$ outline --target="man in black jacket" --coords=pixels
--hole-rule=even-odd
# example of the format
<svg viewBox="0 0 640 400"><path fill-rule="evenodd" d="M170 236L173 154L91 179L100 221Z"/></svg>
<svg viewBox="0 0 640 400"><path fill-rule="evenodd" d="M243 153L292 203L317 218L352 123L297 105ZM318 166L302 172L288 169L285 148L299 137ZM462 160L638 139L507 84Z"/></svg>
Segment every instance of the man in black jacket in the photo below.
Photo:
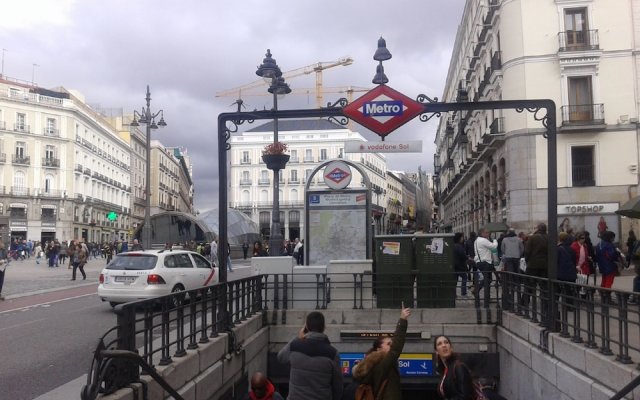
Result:
<svg viewBox="0 0 640 400"><path fill-rule="evenodd" d="M325 321L322 313L315 311L307 315L305 326L301 329L297 336L280 350L277 356L279 363L290 363L290 372L288 400L337 400L341 398L343 387L343 379L338 351L331 345L327 336L323 333L325 328Z"/></svg>

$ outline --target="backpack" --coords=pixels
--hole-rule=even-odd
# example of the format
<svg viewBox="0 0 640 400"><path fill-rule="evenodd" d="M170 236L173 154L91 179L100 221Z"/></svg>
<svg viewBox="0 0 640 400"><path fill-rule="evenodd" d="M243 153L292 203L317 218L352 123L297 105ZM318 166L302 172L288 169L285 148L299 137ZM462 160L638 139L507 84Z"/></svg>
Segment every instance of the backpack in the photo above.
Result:
<svg viewBox="0 0 640 400"><path fill-rule="evenodd" d="M355 394L355 400L378 400L381 398L381 394L383 393L387 383L389 379L386 379L382 384L379 391L378 396L375 396L372 386L369 384L360 384L357 388Z"/></svg>

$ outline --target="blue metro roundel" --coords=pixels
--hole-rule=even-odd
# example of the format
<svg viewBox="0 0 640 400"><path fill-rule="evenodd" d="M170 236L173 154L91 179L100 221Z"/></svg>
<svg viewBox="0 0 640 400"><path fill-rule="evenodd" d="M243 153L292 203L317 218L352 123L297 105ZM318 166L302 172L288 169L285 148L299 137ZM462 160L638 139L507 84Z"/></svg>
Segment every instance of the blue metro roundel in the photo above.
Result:
<svg viewBox="0 0 640 400"><path fill-rule="evenodd" d="M345 107L343 110L344 115L359 123L384 138L388 134L412 119L424 111L424 105L418 102L385 85L380 85L375 88Z"/></svg>

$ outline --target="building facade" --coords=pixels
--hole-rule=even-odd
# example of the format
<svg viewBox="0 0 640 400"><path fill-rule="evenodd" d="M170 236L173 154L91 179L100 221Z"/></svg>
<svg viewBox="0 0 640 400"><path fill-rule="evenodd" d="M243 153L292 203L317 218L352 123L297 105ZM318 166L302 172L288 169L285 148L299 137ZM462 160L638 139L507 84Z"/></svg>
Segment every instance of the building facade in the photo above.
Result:
<svg viewBox="0 0 640 400"><path fill-rule="evenodd" d="M283 228L283 238L290 239L301 238L304 231L304 199L305 185L309 182L309 189L327 188L320 173L310 179L313 170L327 160L341 158L361 163L365 169L372 184L372 210L376 233L385 232L385 221L387 198L386 170L387 166L385 157L377 153L344 153L345 141L367 141L363 136L344 127L324 120L279 120L279 140L288 145L288 152L290 159L285 169L280 171L279 181L280 197L280 218ZM273 171L268 170L261 157L263 148L268 144L273 142L273 123L268 123L231 137L229 193L229 207L236 208L246 213L258 224L263 237L268 238L270 234L273 192ZM365 184L357 170L352 170L353 176L349 187L360 187Z"/></svg>
<svg viewBox="0 0 640 400"><path fill-rule="evenodd" d="M613 231L619 236L629 227L613 212L637 190L638 141L637 137L638 71L634 34L637 29L637 1L577 0L468 0L459 27L448 72L443 101L472 101L528 99L552 99L557 107L558 222L561 230L588 231L596 238L601 226ZM546 221L547 170L548 160L544 128L533 112L510 110L489 110L447 114L441 119L436 138L434 181L439 228L456 231L476 231L486 223L503 221L518 230L529 232L539 221Z"/></svg>
<svg viewBox="0 0 640 400"><path fill-rule="evenodd" d="M81 94L63 89L46 90L18 80L0 77L0 183L2 190L0 198L0 230L5 237L40 240L83 238L89 241L101 241L124 236L128 230L131 187L130 180L130 153L128 144L120 138L117 132L101 115L85 104ZM121 217L111 222L106 216L112 211Z"/></svg>

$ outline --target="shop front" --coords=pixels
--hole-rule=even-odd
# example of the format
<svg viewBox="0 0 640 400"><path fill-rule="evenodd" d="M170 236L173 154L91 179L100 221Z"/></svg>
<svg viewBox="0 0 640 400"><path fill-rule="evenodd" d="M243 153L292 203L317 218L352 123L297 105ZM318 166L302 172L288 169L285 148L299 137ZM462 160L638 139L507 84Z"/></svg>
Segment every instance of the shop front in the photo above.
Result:
<svg viewBox="0 0 640 400"><path fill-rule="evenodd" d="M558 222L558 233L562 232L573 233L574 237L578 232L589 232L593 245L599 243L601 234L605 231L611 231L615 233L616 237L615 241L623 241L627 238L621 238L620 221L620 217L615 212L619 207L619 203L579 203L575 204L560 204L557 206Z"/></svg>

